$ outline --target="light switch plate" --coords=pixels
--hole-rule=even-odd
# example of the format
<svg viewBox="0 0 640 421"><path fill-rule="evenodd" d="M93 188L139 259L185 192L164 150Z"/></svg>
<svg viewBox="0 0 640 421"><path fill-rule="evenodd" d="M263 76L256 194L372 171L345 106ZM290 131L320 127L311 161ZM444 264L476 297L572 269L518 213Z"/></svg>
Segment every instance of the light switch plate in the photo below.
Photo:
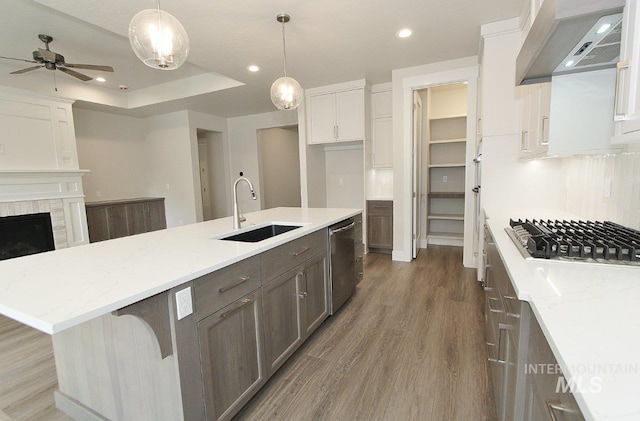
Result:
<svg viewBox="0 0 640 421"><path fill-rule="evenodd" d="M178 321L189 315L193 313L193 306L191 292L191 287L188 287L180 291L175 294L176 301L177 315Z"/></svg>

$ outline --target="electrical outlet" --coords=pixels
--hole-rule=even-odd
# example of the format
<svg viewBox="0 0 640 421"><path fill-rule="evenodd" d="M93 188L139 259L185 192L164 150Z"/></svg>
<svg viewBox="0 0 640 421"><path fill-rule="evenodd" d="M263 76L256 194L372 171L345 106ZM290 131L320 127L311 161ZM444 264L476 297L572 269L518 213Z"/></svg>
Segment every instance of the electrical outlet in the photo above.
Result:
<svg viewBox="0 0 640 421"><path fill-rule="evenodd" d="M0 154L4 154L4 148L3 144L0 143Z"/></svg>
<svg viewBox="0 0 640 421"><path fill-rule="evenodd" d="M442 177L442 182L444 183L448 182L448 175L447 177L446 175Z"/></svg>
<svg viewBox="0 0 640 421"><path fill-rule="evenodd" d="M191 294L191 287L188 287L176 293L175 297L176 299L177 316L178 320L180 320L185 317L193 313L193 306Z"/></svg>
<svg viewBox="0 0 640 421"><path fill-rule="evenodd" d="M170 190L170 184L166 184L165 188L166 186L166 190Z"/></svg>
<svg viewBox="0 0 640 421"><path fill-rule="evenodd" d="M343 184L344 186L344 182L343 178L339 178L338 181L338 185L342 186Z"/></svg>
<svg viewBox="0 0 640 421"><path fill-rule="evenodd" d="M96 197L99 198L102 196L101 193L101 191L96 191Z"/></svg>
<svg viewBox="0 0 640 421"><path fill-rule="evenodd" d="M610 179L605 179L604 186L604 197L606 198L610 198L612 193L612 180Z"/></svg>

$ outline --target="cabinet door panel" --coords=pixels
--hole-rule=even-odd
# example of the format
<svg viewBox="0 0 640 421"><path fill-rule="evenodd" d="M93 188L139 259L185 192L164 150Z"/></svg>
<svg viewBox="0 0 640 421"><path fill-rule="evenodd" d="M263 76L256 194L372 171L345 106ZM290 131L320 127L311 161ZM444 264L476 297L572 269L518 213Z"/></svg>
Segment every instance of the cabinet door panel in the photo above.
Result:
<svg viewBox="0 0 640 421"><path fill-rule="evenodd" d="M392 231L393 227L392 216L384 215L369 215L367 219L368 221L368 246L375 248L392 248L393 244Z"/></svg>
<svg viewBox="0 0 640 421"><path fill-rule="evenodd" d="M309 117L308 121L309 127L310 139L309 143L318 143L331 142L335 141L336 110L335 109L335 94L326 94L324 95L318 95L310 97L309 102L309 109L307 110Z"/></svg>
<svg viewBox="0 0 640 421"><path fill-rule="evenodd" d="M336 123L338 127L337 137L339 141L360 140L364 139L364 111L363 90L359 89L350 91L336 93Z"/></svg>
<svg viewBox="0 0 640 421"><path fill-rule="evenodd" d="M109 238L113 239L122 237L130 235L128 226L127 217L127 205L110 206L107 212L108 216Z"/></svg>
<svg viewBox="0 0 640 421"><path fill-rule="evenodd" d="M87 207L86 210L88 227L90 242L97 242L107 240L109 239L108 213L108 208L104 207Z"/></svg>
<svg viewBox="0 0 640 421"><path fill-rule="evenodd" d="M304 300L304 325L305 337L309 336L328 316L329 312L327 294L326 254L323 254L309 261L305 266L302 290L307 293Z"/></svg>
<svg viewBox="0 0 640 421"><path fill-rule="evenodd" d="M147 231L153 231L157 230L166 229L166 220L165 207L164 200L155 200L147 203L147 221L146 225L147 227Z"/></svg>
<svg viewBox="0 0 640 421"><path fill-rule="evenodd" d="M392 91L388 91L384 92L380 92L371 94L372 112L372 118L391 117L392 113Z"/></svg>
<svg viewBox="0 0 640 421"><path fill-rule="evenodd" d="M299 279L303 273L293 270L281 276L263 287L265 339L265 345L267 368L269 376L278 369L295 350L302 340L300 317Z"/></svg>
<svg viewBox="0 0 640 421"><path fill-rule="evenodd" d="M392 167L393 155L393 138L392 117L375 119L374 118L372 125L372 147L373 151L372 162L372 166L376 168L388 168Z"/></svg>
<svg viewBox="0 0 640 421"><path fill-rule="evenodd" d="M146 222L147 218L147 204L144 202L139 202L137 203L131 203L127 205L127 216L129 227L130 235L133 235L147 232L148 231Z"/></svg>
<svg viewBox="0 0 640 421"><path fill-rule="evenodd" d="M205 400L207 419L216 420L233 414L252 394L256 392L266 379L262 354L261 331L260 319L261 315L261 302L259 293L254 293L232 304L198 323L202 366L205 389Z"/></svg>

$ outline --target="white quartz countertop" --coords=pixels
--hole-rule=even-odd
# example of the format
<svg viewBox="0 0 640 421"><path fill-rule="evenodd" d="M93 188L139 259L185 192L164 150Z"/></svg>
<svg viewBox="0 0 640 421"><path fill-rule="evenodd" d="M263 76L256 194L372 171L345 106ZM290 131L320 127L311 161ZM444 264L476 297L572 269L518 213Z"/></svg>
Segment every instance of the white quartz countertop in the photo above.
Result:
<svg viewBox="0 0 640 421"><path fill-rule="evenodd" d="M49 334L53 334L167 290L206 274L328 226L362 212L357 209L276 208L247 214L241 232L270 223L279 223L285 225L303 225L302 227L257 243L245 243L212 239L233 233L231 217L225 218L65 249L7 260L0 262L0 313L8 317Z"/></svg>
<svg viewBox="0 0 640 421"><path fill-rule="evenodd" d="M568 382L573 385L572 390L586 420L640 420L640 267L624 267L593 263L554 261L541 259L525 260L504 230L509 224L509 219L584 219L559 210L511 209L489 209L484 210L488 218L488 224L500 254L510 275L519 298L529 302Z"/></svg>

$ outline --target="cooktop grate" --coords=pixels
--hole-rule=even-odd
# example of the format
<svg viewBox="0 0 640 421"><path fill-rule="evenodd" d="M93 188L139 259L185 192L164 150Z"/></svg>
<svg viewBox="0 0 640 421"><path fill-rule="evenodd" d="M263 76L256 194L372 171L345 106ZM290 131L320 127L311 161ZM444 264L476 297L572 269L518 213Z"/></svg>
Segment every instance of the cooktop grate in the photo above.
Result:
<svg viewBox="0 0 640 421"><path fill-rule="evenodd" d="M640 264L640 231L635 230L609 221L601 222L584 221L534 220L516 220L510 219L510 225L513 231L509 234L515 242L525 249L533 258L555 259L594 260L600 262L607 262Z"/></svg>

